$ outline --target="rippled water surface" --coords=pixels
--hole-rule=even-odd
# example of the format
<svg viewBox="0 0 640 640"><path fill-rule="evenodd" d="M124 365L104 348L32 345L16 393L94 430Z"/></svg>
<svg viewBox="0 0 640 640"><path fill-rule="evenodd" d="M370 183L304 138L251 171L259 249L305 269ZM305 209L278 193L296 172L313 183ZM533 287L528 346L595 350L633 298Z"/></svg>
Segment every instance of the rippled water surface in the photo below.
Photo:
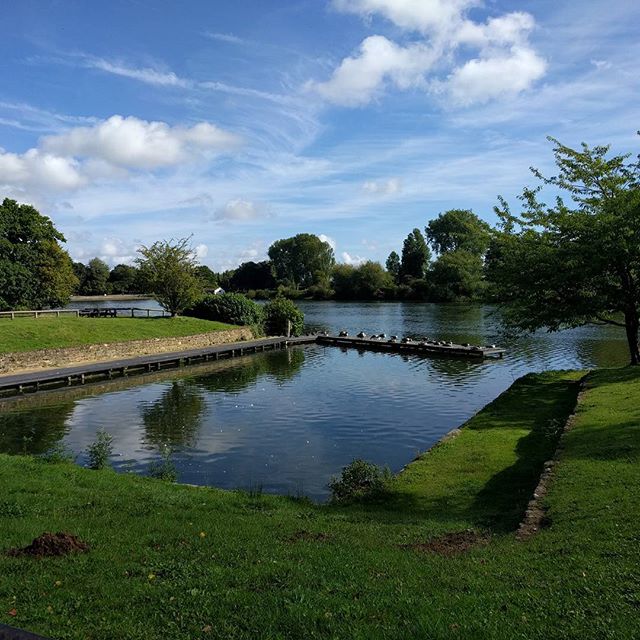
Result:
<svg viewBox="0 0 640 640"><path fill-rule="evenodd" d="M60 441L84 459L83 452L102 427L114 436L115 467L144 473L166 444L171 447L181 482L232 488L261 488L266 491L325 497L328 478L357 456L397 470L448 431L464 421L526 372L554 368L582 368L623 365L626 361L625 337L615 329L590 327L557 334L540 334L512 341L500 336L493 310L477 306L411 304L313 303L301 303L310 329L340 330L410 334L482 344L498 342L510 350L504 359L482 361L363 352L315 345L206 365L0 403L0 451L42 453Z"/></svg>

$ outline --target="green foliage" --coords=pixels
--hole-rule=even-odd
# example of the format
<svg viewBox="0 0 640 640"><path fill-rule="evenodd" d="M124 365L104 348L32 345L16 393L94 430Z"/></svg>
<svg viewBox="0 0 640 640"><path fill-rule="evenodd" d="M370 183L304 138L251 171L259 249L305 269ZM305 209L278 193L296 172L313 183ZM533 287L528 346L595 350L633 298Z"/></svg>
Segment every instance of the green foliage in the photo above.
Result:
<svg viewBox="0 0 640 640"><path fill-rule="evenodd" d="M0 310L25 309L38 309L65 305L77 285L77 281L70 258L60 245L65 240L63 235L57 231L50 219L42 215L31 205L19 205L16 201L6 198L0 206Z"/></svg>
<svg viewBox="0 0 640 640"><path fill-rule="evenodd" d="M263 319L263 311L261 306L241 294L235 293L224 293L226 294L204 296L192 306L185 310L185 315L208 320L215 320L235 325L248 326L261 323Z"/></svg>
<svg viewBox="0 0 640 640"><path fill-rule="evenodd" d="M388 468L382 469L372 463L360 459L356 459L342 469L340 476L331 478L328 486L331 492L331 498L333 502L342 503L379 499L383 496L391 480L391 475Z"/></svg>
<svg viewBox="0 0 640 640"><path fill-rule="evenodd" d="M148 471L149 476L156 479L168 482L176 482L178 478L178 475L176 467L172 459L172 452L169 446L165 445L162 450L160 460L153 461L149 464Z"/></svg>
<svg viewBox="0 0 640 640"><path fill-rule="evenodd" d="M415 278L420 279L424 278L431 256L430 251L420 230L415 228L404 241L402 253L402 257L399 272L400 279Z"/></svg>
<svg viewBox="0 0 640 640"><path fill-rule="evenodd" d="M427 238L433 249L440 254L461 250L474 255L480 256L484 255L488 247L491 235L491 227L470 210L453 209L441 214L436 218L430 221L425 229Z"/></svg>
<svg viewBox="0 0 640 640"><path fill-rule="evenodd" d="M279 240L272 244L268 251L276 278L279 284L283 284L297 289L306 288L315 284L327 284L331 275L331 271L335 263L334 252L330 245L314 235L303 233L287 239Z"/></svg>
<svg viewBox="0 0 640 640"><path fill-rule="evenodd" d="M199 265L195 267L195 272L197 277L201 284L205 289L209 289L213 290L218 287L218 279L216 275L208 266L204 265Z"/></svg>
<svg viewBox="0 0 640 640"><path fill-rule="evenodd" d="M110 272L108 280L108 289L110 293L117 294L129 294L146 293L146 288L139 270L135 267L123 264L118 264Z"/></svg>
<svg viewBox="0 0 640 640"><path fill-rule="evenodd" d="M267 335L274 335L297 336L302 334L304 327L304 315L292 301L282 297L278 297L264 305L264 324Z"/></svg>
<svg viewBox="0 0 640 640"><path fill-rule="evenodd" d="M108 291L108 282L110 274L109 266L103 261L97 257L91 259L86 267L83 279L80 284L79 291L80 295L105 295Z"/></svg>
<svg viewBox="0 0 640 640"><path fill-rule="evenodd" d="M640 325L640 181L639 163L627 163L627 156L608 157L608 146L587 147L584 143L581 150L574 150L552 139L558 175L548 178L534 170L541 183L568 192L570 204L558 198L552 207L540 202L538 198L539 189L525 189L521 198L524 206L520 216L513 215L503 198L496 210L502 221L503 232L497 235L487 261L487 274L499 299L505 304L504 318L511 328L532 331L543 327L553 331L590 322L616 325L625 328L632 364L640 364L638 337Z"/></svg>
<svg viewBox="0 0 640 640"><path fill-rule="evenodd" d="M386 262L386 268L396 284L399 282L400 274L400 270L401 264L399 255L393 250L389 255Z"/></svg>
<svg viewBox="0 0 640 640"><path fill-rule="evenodd" d="M357 266L341 264L334 268L332 281L336 297L340 299L352 299L369 300L380 299L389 296L394 288L394 283L390 274L377 262L369 261Z"/></svg>
<svg viewBox="0 0 640 640"><path fill-rule="evenodd" d="M149 247L143 246L138 250L140 256L136 261L146 282L159 303L174 316L193 304L203 294L203 287L196 271L197 263L188 237L175 241L158 241Z"/></svg>
<svg viewBox="0 0 640 640"><path fill-rule="evenodd" d="M431 300L447 302L478 299L482 297L485 287L483 277L483 264L480 256L460 250L443 253L432 266L428 276Z"/></svg>
<svg viewBox="0 0 640 640"><path fill-rule="evenodd" d="M95 441L88 446L86 451L88 459L88 465L90 469L96 470L100 470L109 466L109 459L113 453L113 437L103 429L97 432Z"/></svg>
<svg viewBox="0 0 640 640"><path fill-rule="evenodd" d="M272 289L276 286L271 263L267 261L257 263L251 261L240 264L234 272L230 282L230 286L233 290L246 291L250 289Z"/></svg>

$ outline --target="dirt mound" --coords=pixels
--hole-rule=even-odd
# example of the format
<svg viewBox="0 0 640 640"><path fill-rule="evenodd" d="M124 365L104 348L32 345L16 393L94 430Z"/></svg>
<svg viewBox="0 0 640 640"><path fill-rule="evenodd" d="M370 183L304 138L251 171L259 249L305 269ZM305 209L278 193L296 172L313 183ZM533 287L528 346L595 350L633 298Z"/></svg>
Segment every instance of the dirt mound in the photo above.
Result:
<svg viewBox="0 0 640 640"><path fill-rule="evenodd" d="M86 552L90 549L88 545L72 534L63 532L53 533L45 532L33 540L31 544L21 549L17 548L11 549L6 554L12 556L51 557L68 555L72 553Z"/></svg>
<svg viewBox="0 0 640 640"><path fill-rule="evenodd" d="M433 553L444 556L451 556L463 553L477 546L483 546L489 543L490 539L489 535L472 530L466 530L462 531L449 533L432 539L424 543L417 543L402 545L400 547L422 552Z"/></svg>

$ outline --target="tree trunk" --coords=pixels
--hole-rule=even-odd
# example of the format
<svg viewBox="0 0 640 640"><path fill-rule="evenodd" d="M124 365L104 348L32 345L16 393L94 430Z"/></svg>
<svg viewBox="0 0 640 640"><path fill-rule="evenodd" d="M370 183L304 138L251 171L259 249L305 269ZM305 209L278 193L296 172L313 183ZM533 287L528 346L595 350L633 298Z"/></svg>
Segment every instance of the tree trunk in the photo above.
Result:
<svg viewBox="0 0 640 640"><path fill-rule="evenodd" d="M633 308L625 311L625 325L627 338L631 360L631 365L640 365L639 331L640 327L640 321L637 309Z"/></svg>

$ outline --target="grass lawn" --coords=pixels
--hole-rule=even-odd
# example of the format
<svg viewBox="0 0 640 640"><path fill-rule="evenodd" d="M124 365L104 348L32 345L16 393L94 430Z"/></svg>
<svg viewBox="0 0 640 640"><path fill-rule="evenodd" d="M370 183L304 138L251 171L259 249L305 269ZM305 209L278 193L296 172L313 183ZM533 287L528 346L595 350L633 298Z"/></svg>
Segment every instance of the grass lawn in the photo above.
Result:
<svg viewBox="0 0 640 640"><path fill-rule="evenodd" d="M30 458L0 456L0 548L23 547L44 531L74 532L92 547L87 554L41 559L0 556L0 621L58 638L222 638L498 638L636 638L640 636L640 573L637 566L640 523L640 372L639 368L595 372L588 377L588 390L566 444L556 480L546 498L552 525L524 543L515 540L514 531L537 480L543 462L552 453L554 429L574 408L579 373L564 372L527 376L467 423L461 434L416 460L396 479L389 497L376 505L320 506L289 498L179 486L109 471L89 471L67 464L54 465ZM447 558L414 547L438 535L472 528L491 535L490 543Z"/></svg>
<svg viewBox="0 0 640 640"><path fill-rule="evenodd" d="M109 318L42 317L38 318L18 318L14 320L0 320L0 353L19 352L51 348L61 348L93 344L194 335L214 331L237 328L223 323L184 317L168 318Z"/></svg>

